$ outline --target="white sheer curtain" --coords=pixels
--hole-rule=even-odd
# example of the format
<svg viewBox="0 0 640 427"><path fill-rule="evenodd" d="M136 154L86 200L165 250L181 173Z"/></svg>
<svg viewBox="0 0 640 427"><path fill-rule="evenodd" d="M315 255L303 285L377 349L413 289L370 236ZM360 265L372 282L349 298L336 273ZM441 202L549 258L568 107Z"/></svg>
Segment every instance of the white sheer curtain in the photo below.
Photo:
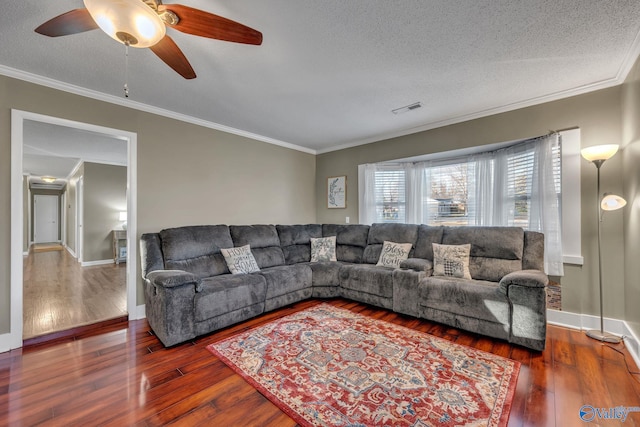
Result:
<svg viewBox="0 0 640 427"><path fill-rule="evenodd" d="M419 224L423 222L423 197L425 189L424 182L424 168L411 163L407 163L404 165L406 181L405 193L406 195L406 222L412 224Z"/></svg>
<svg viewBox="0 0 640 427"><path fill-rule="evenodd" d="M478 155L473 156L471 160L475 162L475 191L469 191L469 204L473 210L475 225L483 226L492 225L494 216L494 175L493 171L494 153L482 153Z"/></svg>
<svg viewBox="0 0 640 427"><path fill-rule="evenodd" d="M545 236L545 270L549 275L562 276L563 272L562 229L562 222L559 195L561 191L555 186L560 184L554 180L554 151L559 149L562 137L558 134L553 134L541 139L534 147L534 164L538 164L534 171L532 181L529 223L528 229L543 232Z"/></svg>
<svg viewBox="0 0 640 427"><path fill-rule="evenodd" d="M562 236L560 201L554 173L554 150L559 150L560 134L553 134L490 153L483 153L473 157L476 171L476 184L475 191L469 193L474 195L475 200L470 200L470 204L475 207L475 224L485 226L525 226L527 230L543 232L545 236L545 272L550 275L563 276ZM516 163L523 162L524 156L531 156L530 165L530 175L526 176L526 185L530 187L528 205L528 224L519 223L516 217L518 209L516 202L518 191L517 186L523 186L525 178L520 174L516 179L513 175L516 168L528 169Z"/></svg>
<svg viewBox="0 0 640 427"><path fill-rule="evenodd" d="M377 169L376 164L364 164L358 166L359 181L359 224L373 224L376 220L375 179L375 173Z"/></svg>

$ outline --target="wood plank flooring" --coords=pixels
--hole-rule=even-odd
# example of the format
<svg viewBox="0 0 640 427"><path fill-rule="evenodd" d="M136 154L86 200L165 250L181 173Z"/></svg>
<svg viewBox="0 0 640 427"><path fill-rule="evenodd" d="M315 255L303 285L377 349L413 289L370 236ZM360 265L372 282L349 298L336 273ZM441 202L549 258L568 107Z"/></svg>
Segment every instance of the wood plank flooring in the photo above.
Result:
<svg viewBox="0 0 640 427"><path fill-rule="evenodd" d="M164 348L150 330L145 320L109 325L101 333L69 338L64 342L22 349L0 354L0 425L31 425L54 426L78 425L137 426L175 425L182 426L295 426L294 422L206 349L206 345L222 338L317 304L320 300L307 300L172 348ZM388 321L523 362L509 422L509 426L588 426L579 419L578 409L586 403L597 407L640 406L640 382L628 373L622 355L576 331L549 325L547 349L540 353L496 340L346 300L336 299L328 303L377 319ZM631 413L625 422L595 422L591 425L640 426L640 413ZM630 355L622 345L618 345L633 370L637 370Z"/></svg>
<svg viewBox="0 0 640 427"><path fill-rule="evenodd" d="M126 301L126 264L112 264L83 267L66 250L41 252L32 249L23 264L23 338L27 339L105 320L117 318L127 314Z"/></svg>

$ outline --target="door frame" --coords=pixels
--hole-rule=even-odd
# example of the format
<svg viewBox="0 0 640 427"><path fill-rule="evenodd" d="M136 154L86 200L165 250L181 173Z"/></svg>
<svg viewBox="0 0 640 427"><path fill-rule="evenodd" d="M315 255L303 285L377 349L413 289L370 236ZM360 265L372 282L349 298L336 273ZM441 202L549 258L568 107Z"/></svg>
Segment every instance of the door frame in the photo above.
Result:
<svg viewBox="0 0 640 427"><path fill-rule="evenodd" d="M60 196L54 195L39 194L35 194L33 197L33 208L34 216L33 227L34 243L59 242L61 241L60 236L60 227L61 223L60 216ZM38 213L39 209L42 212L37 202L38 200L42 201L44 197L55 201L56 229L55 235L56 235L54 240L47 240L43 242L38 242L36 237L38 232Z"/></svg>
<svg viewBox="0 0 640 427"><path fill-rule="evenodd" d="M24 121L28 120L63 126L110 135L126 140L128 145L127 184L127 223L128 227L127 240L128 249L127 253L126 276L127 310L129 320L144 318L144 306L137 306L137 276L136 272L137 260L137 247L136 243L137 225L137 133L85 123L20 110L12 109L11 114L11 271L10 278L11 282L10 299L11 308L10 318L9 349L20 348L23 344L23 228L24 224L23 199L23 155Z"/></svg>
<svg viewBox="0 0 640 427"><path fill-rule="evenodd" d="M75 208L76 217L75 222L76 227L75 234L75 251L78 262L83 263L83 246L84 242L83 237L83 228L84 218L83 214L84 210L84 178L82 174L78 179L76 187Z"/></svg>

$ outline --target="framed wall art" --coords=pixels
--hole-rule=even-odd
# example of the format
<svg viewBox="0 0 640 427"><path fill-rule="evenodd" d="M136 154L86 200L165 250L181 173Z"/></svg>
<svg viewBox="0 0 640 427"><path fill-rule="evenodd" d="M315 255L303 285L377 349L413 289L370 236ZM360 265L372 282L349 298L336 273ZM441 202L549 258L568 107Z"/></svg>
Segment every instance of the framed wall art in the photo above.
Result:
<svg viewBox="0 0 640 427"><path fill-rule="evenodd" d="M346 176L336 176L327 178L327 208L332 209L346 208Z"/></svg>

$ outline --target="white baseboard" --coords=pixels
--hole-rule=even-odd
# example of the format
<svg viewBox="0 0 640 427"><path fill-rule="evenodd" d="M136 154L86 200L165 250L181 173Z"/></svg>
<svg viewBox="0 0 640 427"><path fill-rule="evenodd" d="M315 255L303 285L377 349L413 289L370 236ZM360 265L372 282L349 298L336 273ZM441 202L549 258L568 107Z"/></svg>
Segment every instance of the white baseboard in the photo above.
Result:
<svg viewBox="0 0 640 427"><path fill-rule="evenodd" d="M100 265L113 264L115 260L111 259L106 259L108 260L102 260L83 262L81 263L81 267L95 266Z"/></svg>
<svg viewBox="0 0 640 427"><path fill-rule="evenodd" d="M134 311L129 313L129 320L137 320L146 318L146 307L143 303L143 305L139 305L135 307Z"/></svg>
<svg viewBox="0 0 640 427"><path fill-rule="evenodd" d="M65 248L73 258L77 258L76 254L69 246L65 245L64 246Z"/></svg>
<svg viewBox="0 0 640 427"><path fill-rule="evenodd" d="M600 317L586 314L580 314L548 309L547 312L547 320L549 324L575 329L584 330L593 329L600 330ZM625 344L637 366L640 367L640 341L625 321L617 319L608 318L604 318L604 330L624 337Z"/></svg>

